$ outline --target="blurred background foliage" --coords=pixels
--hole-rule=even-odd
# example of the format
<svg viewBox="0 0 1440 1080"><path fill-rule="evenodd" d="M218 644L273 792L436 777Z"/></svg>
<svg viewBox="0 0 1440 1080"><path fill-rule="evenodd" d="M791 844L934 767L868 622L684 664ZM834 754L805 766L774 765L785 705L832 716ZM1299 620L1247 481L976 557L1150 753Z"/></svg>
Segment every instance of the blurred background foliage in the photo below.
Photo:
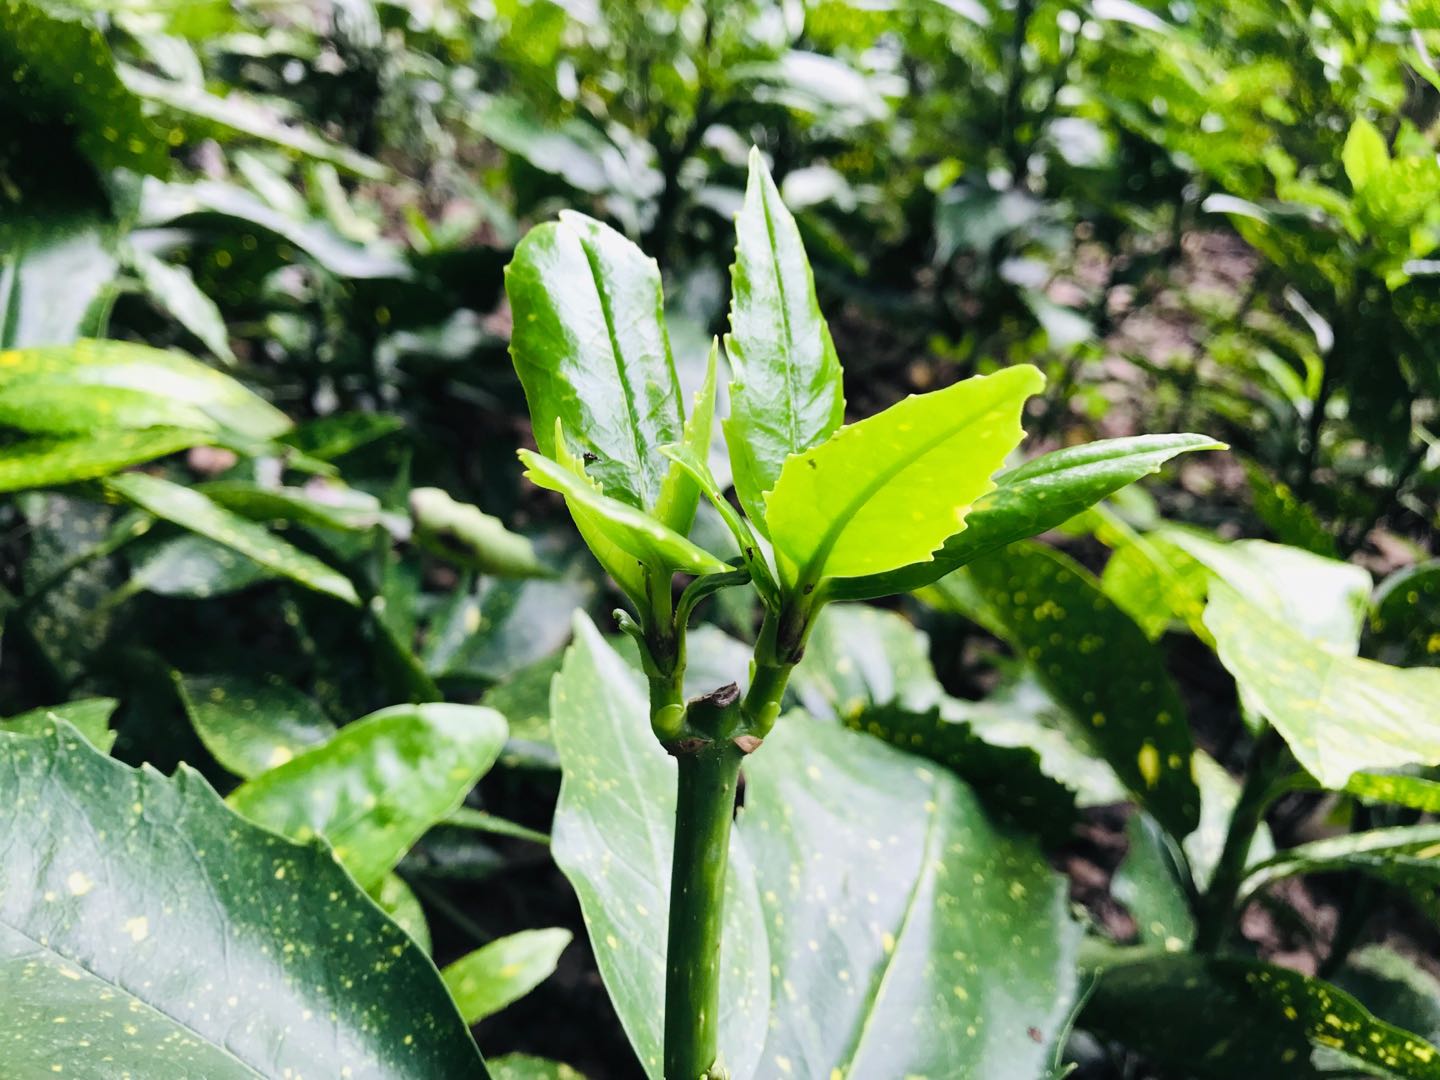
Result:
<svg viewBox="0 0 1440 1080"><path fill-rule="evenodd" d="M198 763L224 791L246 753L217 740L204 701L292 720L291 748L381 706L446 699L493 702L510 720L511 742L470 803L544 831L557 786L546 695L576 607L608 612L614 595L571 540L556 501L522 491L512 449L531 438L510 360L502 272L524 228L569 206L606 220L661 264L680 378L693 389L728 311L728 266L750 145L760 146L800 227L845 368L851 415L1024 359L1051 377L1029 420L1030 452L1142 431L1201 431L1231 443L1231 454L1185 463L1166 484L1126 495L1072 528L1072 547L1091 566L1116 549L1102 584L1153 639L1184 624L1184 607L1134 590L1159 576L1170 601L1196 562L1167 539L1133 546L1164 518L1358 561L1387 581L1372 600L1362 655L1411 666L1440 664L1435 627L1440 484L1440 6L1433 1L831 0L470 0L0 0L0 349L23 350L92 338L182 351L204 360L168 367L122 343L74 354L0 352L1 714L85 699L115 702L116 755L131 762ZM445 935L436 950L528 925L575 922L574 904L533 838L453 825L431 831L400 867ZM994 650L933 612L976 607L934 596L912 612L933 631L938 676L1041 729L1055 704ZM589 961L577 960L549 990L588 1032L577 1063L625 1059ZM748 633L754 613L726 593L710 611L715 648L691 659L724 673L725 630ZM845 712L838 683L797 678L811 711ZM535 1050L544 1014L534 1005L497 1042ZM1199 698L1215 664L1181 647ZM155 486L110 476L122 466L151 461Z"/></svg>

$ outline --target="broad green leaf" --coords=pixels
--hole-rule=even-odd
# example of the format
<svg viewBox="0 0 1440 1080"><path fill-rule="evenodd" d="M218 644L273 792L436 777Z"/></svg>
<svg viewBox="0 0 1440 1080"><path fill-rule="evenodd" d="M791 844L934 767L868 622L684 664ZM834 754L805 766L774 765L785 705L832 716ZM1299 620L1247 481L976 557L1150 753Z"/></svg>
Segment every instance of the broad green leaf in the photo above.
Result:
<svg viewBox="0 0 1440 1080"><path fill-rule="evenodd" d="M1440 884L1440 824L1423 824L1376 829L1314 841L1286 849L1250 870L1241 888L1241 898L1249 898L1276 881L1303 874L1352 871L1368 874L1406 889L1433 915L1440 914L1434 891Z"/></svg>
<svg viewBox="0 0 1440 1080"><path fill-rule="evenodd" d="M506 529L499 518L483 513L478 507L457 502L439 488L417 488L410 492L409 505L414 526L413 540L445 559L479 572L512 577L549 576L552 572L539 560L529 539Z"/></svg>
<svg viewBox="0 0 1440 1080"><path fill-rule="evenodd" d="M577 892L591 945L611 1001L648 1077L661 1079L664 968L675 805L675 763L651 734L643 679L604 640L589 620L577 615L574 641L552 686L552 724L562 766L562 783L552 831L552 855ZM769 963L759 898L743 850L734 845L731 854L721 966L720 1052L734 1080L756 1077L761 1039L769 1012Z"/></svg>
<svg viewBox="0 0 1440 1080"><path fill-rule="evenodd" d="M754 864L769 939L774 1014L756 1077L846 1077L963 1076L972 1080L1018 1080L1043 1077L1074 1000L1078 928L1069 917L1064 880L1052 873L1034 845L1009 837L990 824L972 792L948 773L864 736L794 714L784 718L746 765L746 797L736 828Z"/></svg>
<svg viewBox="0 0 1440 1080"><path fill-rule="evenodd" d="M841 367L816 298L812 272L796 225L756 149L751 150L744 206L736 219L735 261L731 269L733 292L726 349L734 374L730 386L731 412L724 425L737 495L750 520L766 532L766 494L774 488L790 455L802 453L825 441L844 421L844 402Z"/></svg>
<svg viewBox="0 0 1440 1080"><path fill-rule="evenodd" d="M660 448L671 460L654 509L655 516L674 531L687 536L693 524L701 488L700 482L685 465L670 453L671 447L667 444ZM705 378L692 403L690 413L684 425L680 449L701 461L705 461L711 444L716 393L719 344L717 339L712 344L708 359Z"/></svg>
<svg viewBox="0 0 1440 1080"><path fill-rule="evenodd" d="M1209 577L1205 566L1163 537L1152 535L1138 535L1118 547L1107 561L1101 576L1101 586L1106 595L1138 624L1150 640L1157 640L1178 620L1186 625L1204 627L1201 622Z"/></svg>
<svg viewBox="0 0 1440 1080"><path fill-rule="evenodd" d="M609 497L596 490L592 484L549 459L522 449L518 454L527 467L525 475L538 486L562 493L570 504L578 504L607 539L632 559L643 564L696 575L729 572L732 568L646 513L629 504Z"/></svg>
<svg viewBox="0 0 1440 1080"><path fill-rule="evenodd" d="M931 558L947 538L962 530L974 501L995 487L991 477L1024 435L1019 422L1025 400L1043 386L1043 378L1033 366L1021 365L987 376L976 376L939 391L908 398L874 416L839 430L825 443L787 459L773 490L766 495L766 522L784 575L793 586L812 586L826 578L857 577L882 573Z"/></svg>
<svg viewBox="0 0 1440 1080"><path fill-rule="evenodd" d="M913 591L937 580L974 559L1012 543L1053 529L1116 491L1160 469L1169 460L1181 453L1224 448L1223 444L1197 434L1139 436L1106 440L1049 453L997 476L995 489L979 499L966 519L964 530L948 539L932 559L891 572L835 583L830 590L835 599L866 599Z"/></svg>
<svg viewBox="0 0 1440 1080"><path fill-rule="evenodd" d="M496 940L466 955L446 966L441 973L465 1021L472 1025L497 1012L531 991L554 972L561 954L574 937L568 929L553 928L520 932Z"/></svg>
<svg viewBox="0 0 1440 1080"><path fill-rule="evenodd" d="M1182 885L1168 835L1145 813L1137 812L1127 821L1126 834L1129 843L1127 854L1111 879L1111 893L1129 912L1135 922L1140 943L1171 952L1178 952L1193 944L1195 927L1188 899Z"/></svg>
<svg viewBox="0 0 1440 1080"><path fill-rule="evenodd" d="M242 779L248 779L291 761L296 755L325 742L336 734L336 727L313 700L275 675L264 681L228 675L177 677L176 682L183 705L199 738L220 765Z"/></svg>
<svg viewBox="0 0 1440 1080"><path fill-rule="evenodd" d="M521 242L504 274L515 325L510 350L528 402L534 435L541 454L555 459L556 420L585 454L596 456L588 471L613 499L647 511L655 506L670 465L657 447L683 438L683 418L679 384L664 323L660 276L656 264L619 233L583 215L566 210L557 222L536 226Z"/></svg>
<svg viewBox="0 0 1440 1080"><path fill-rule="evenodd" d="M908 710L923 711L937 704L944 693L931 665L929 638L901 615L864 605L827 605L816 620L803 657L794 669L789 685L804 708L820 719L849 721L871 707L894 704Z"/></svg>
<svg viewBox="0 0 1440 1080"><path fill-rule="evenodd" d="M1397 668L1332 651L1302 635L1291 624L1241 598L1231 587L1212 584L1204 621L1216 640L1220 660L1235 678L1244 699L1282 734L1300 763L1328 789L1341 790L1353 774L1417 764L1440 765L1440 670Z"/></svg>
<svg viewBox="0 0 1440 1080"><path fill-rule="evenodd" d="M1379 1018L1420 1035L1432 1044L1440 1043L1440 980L1410 959L1384 946L1372 945L1352 953L1334 977L1335 985L1351 994Z"/></svg>
<svg viewBox="0 0 1440 1080"><path fill-rule="evenodd" d="M280 539L264 528L226 510L199 492L148 474L133 472L109 478L106 482L107 489L153 515L229 547L264 567L307 587L358 606L360 598L348 578L319 560Z"/></svg>
<svg viewBox="0 0 1440 1080"><path fill-rule="evenodd" d="M424 832L454 810L497 757L506 737L505 720L491 709L442 703L387 708L346 726L333 738L250 780L232 792L227 801L237 812L263 825L299 839L323 836L331 843L335 855L365 888L374 888Z"/></svg>
<svg viewBox="0 0 1440 1080"><path fill-rule="evenodd" d="M24 0L4 0L0 5L0 69L6 73L5 84L0 90L0 106L10 119L48 126L56 139L70 139L100 175L122 168L160 176L168 170L169 158L165 144L143 117L139 100L125 87L117 75L114 60L99 30L77 19L64 18L41 3Z"/></svg>
<svg viewBox="0 0 1440 1080"><path fill-rule="evenodd" d="M1193 745L1180 695L1166 669L1164 659L1140 628L1104 595L1092 575L1056 550L1026 542L972 562L966 571L1003 627L1004 635L1056 699L1066 707L1098 755L1103 757L1130 791L1174 837L1182 837L1196 829L1201 801L1192 773Z"/></svg>
<svg viewBox="0 0 1440 1080"><path fill-rule="evenodd" d="M1238 1077L1282 1077L1293 1080L1332 1075L1316 1066L1335 1058L1368 1074L1399 1080L1430 1080L1440 1076L1440 1052L1419 1036L1378 1020L1348 994L1322 981L1283 968L1242 959L1211 959L1180 955L1157 956L1136 950L1134 960L1121 950L1103 968L1080 1019L1082 1027L1128 1045L1157 1063L1216 1080L1234 1080Z"/></svg>
<svg viewBox="0 0 1440 1080"><path fill-rule="evenodd" d="M150 427L159 424L205 430L223 430L261 441L285 433L292 425L285 415L235 380L183 354L125 342L84 340L72 344L0 352L0 415L5 423L28 429L26 410L34 407L38 432L86 432L96 428ZM62 418L48 405L52 401L72 411Z"/></svg>
<svg viewBox="0 0 1440 1080"><path fill-rule="evenodd" d="M360 890L322 847L297 845L246 822L228 810L198 774L183 766L173 779L150 769L134 770L100 755L65 727L44 736L0 735L0 832L12 839L0 868L0 1022L6 1074L17 1077L62 1076L209 1077L218 1080L347 1075L368 1080L450 1080L487 1074L464 1025L430 961Z"/></svg>
<svg viewBox="0 0 1440 1080"><path fill-rule="evenodd" d="M215 131L222 135L236 133L265 141L316 161L328 162L357 176L374 181L391 179L389 171L379 162L346 146L329 141L308 128L286 124L256 101L236 90L223 97L209 93L201 86L162 78L128 65L121 65L118 72L125 86L142 98L162 107L164 115L173 115L192 124L205 134Z"/></svg>
<svg viewBox="0 0 1440 1080"><path fill-rule="evenodd" d="M1342 163L1353 190L1358 193L1385 177L1391 164L1390 154L1383 135L1367 120L1361 116L1353 122L1347 135L1342 151Z"/></svg>
<svg viewBox="0 0 1440 1080"><path fill-rule="evenodd" d="M157 595L202 598L225 595L242 590L262 581L273 580L276 575L222 544L193 533L167 539L133 557L130 587L137 591L147 591Z"/></svg>
<svg viewBox="0 0 1440 1080"><path fill-rule="evenodd" d="M487 1062L492 1080L585 1080L582 1074L565 1064L522 1054L509 1054Z"/></svg>
<svg viewBox="0 0 1440 1080"><path fill-rule="evenodd" d="M150 299L199 340L213 355L232 366L238 361L230 347L227 327L216 303L199 288L188 268L167 262L146 251L136 248L131 251L128 259Z"/></svg>
<svg viewBox="0 0 1440 1080"><path fill-rule="evenodd" d="M37 708L0 722L0 729L30 734L44 734L63 721L73 726L90 744L103 753L109 753L118 734L109 728L109 721L118 703L117 699L100 697L72 701L57 705Z"/></svg>
<svg viewBox="0 0 1440 1080"><path fill-rule="evenodd" d="M61 439L35 438L6 445L0 452L0 492L56 486L97 478L210 441L206 433L161 428L141 431L95 431L83 437Z"/></svg>
<svg viewBox="0 0 1440 1080"><path fill-rule="evenodd" d="M418 899L403 878L394 873L386 874L379 885L372 893L372 897L385 913L427 954L433 950L428 923Z"/></svg>

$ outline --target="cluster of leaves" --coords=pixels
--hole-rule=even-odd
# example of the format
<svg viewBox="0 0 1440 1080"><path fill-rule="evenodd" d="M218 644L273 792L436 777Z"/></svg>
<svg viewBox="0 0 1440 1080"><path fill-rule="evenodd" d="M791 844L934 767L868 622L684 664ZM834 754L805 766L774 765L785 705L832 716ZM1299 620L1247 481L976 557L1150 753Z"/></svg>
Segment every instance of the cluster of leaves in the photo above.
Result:
<svg viewBox="0 0 1440 1080"><path fill-rule="evenodd" d="M561 881L516 882L553 859L580 903L585 942L641 1069L663 1075L666 917L676 830L676 757L714 746L752 750L726 874L717 1043L730 1076L1024 1076L1133 1074L1133 1057L1188 1075L1437 1075L1435 980L1395 951L1355 947L1381 898L1435 917L1440 569L1424 561L1380 581L1341 561L1379 522L1434 525L1437 313L1434 16L1423 4L1138 6L1121 0L688 5L505 0L481 20L454 4L355 0L326 5L0 0L0 747L7 854L0 867L0 1042L17 1074L81 1071L108 1056L136 1074L466 1076L486 1071L467 1030L550 976L580 923ZM1101 440L1010 464L1026 399L1051 376L1034 427L1053 434L1104 408L1104 336L1172 281L1187 230L1229 225L1264 261L1239 305L1195 303L1211 331L1183 363L1142 358L1177 420L1233 441L1253 463L1255 515L1288 548L1169 524L1128 485L1213 440L1184 435ZM1263 908L1288 925L1289 878L1338 874L1348 899L1318 979L1263 961L1238 932L1242 913ZM1084 810L1132 804L1114 892L1135 932L1077 917L1048 861ZM1201 752L1168 659L1193 640L1235 679L1232 725ZM986 661L984 700L955 697L950 645L974 624L1014 654ZM603 579L512 464L525 404L534 424L530 479L560 493ZM891 339L843 374L821 305ZM868 412L918 353L936 360L911 385L945 384L846 427L845 389ZM587 998L583 1061L602 1070L626 1053ZM1064 525L1080 551L1111 550L1099 577L1033 536ZM575 1076L558 1063L511 1054L487 1062L494 1077ZM1297 844L1278 818L1313 817L1318 802L1347 832ZM613 585L633 610L610 637L590 620ZM486 1049L547 1045L494 1024L478 1029ZM920 590L903 615L853 603ZM476 881L513 904L474 904Z"/></svg>

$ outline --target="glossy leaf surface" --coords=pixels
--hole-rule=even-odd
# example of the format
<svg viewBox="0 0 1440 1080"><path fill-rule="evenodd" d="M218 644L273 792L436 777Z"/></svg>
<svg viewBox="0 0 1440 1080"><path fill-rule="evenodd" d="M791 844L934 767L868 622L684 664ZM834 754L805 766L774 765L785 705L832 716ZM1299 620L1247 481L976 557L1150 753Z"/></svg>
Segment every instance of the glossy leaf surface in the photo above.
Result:
<svg viewBox="0 0 1440 1080"><path fill-rule="evenodd" d="M724 425L737 495L750 520L765 530L766 512L765 494L773 489L789 456L806 451L826 440L844 421L844 401L841 367L817 300L812 273L796 223L785 205L757 150L752 149L744 205L736 220L735 261L731 269L733 293L726 350L734 373L730 387L731 413Z"/></svg>
<svg viewBox="0 0 1440 1080"><path fill-rule="evenodd" d="M999 621L1008 640L1059 702L1068 709L1086 738L1138 800L1177 838L1192 832L1199 821L1200 798L1192 773L1193 744L1182 701L1160 654L1137 625L1105 596L1092 576L1063 554L1038 544L1020 544L973 562L966 571Z"/></svg>
<svg viewBox="0 0 1440 1080"><path fill-rule="evenodd" d="M0 492L55 486L98 478L209 441L207 433L160 428L134 431L97 431L83 437L67 438L34 438L8 445L0 459Z"/></svg>
<svg viewBox="0 0 1440 1080"><path fill-rule="evenodd" d="M557 419L584 453L596 455L589 471L609 495L636 508L655 507L669 464L656 448L681 439L683 419L679 385L664 323L660 277L657 265L617 231L581 214L565 211L558 222L536 226L521 242L504 276L515 324L510 351L526 394L536 441L543 456L556 457L554 435Z"/></svg>
<svg viewBox="0 0 1440 1080"><path fill-rule="evenodd" d="M1327 788L1342 789L1354 773L1414 764L1440 764L1440 669L1400 669L1332 651L1300 634L1293 626L1246 601L1228 586L1212 585L1204 621L1215 638L1220 659L1235 678L1245 700L1283 735L1299 762Z"/></svg>
<svg viewBox="0 0 1440 1080"><path fill-rule="evenodd" d="M558 928L522 931L496 940L447 965L441 973L462 1015L469 1024L477 1023L527 994L553 973L561 954L573 938L569 930Z"/></svg>
<svg viewBox="0 0 1440 1080"><path fill-rule="evenodd" d="M793 714L784 718L747 764L746 803L736 826L753 863L769 932L774 1018L756 1077L966 1076L978 1080L1013 1080L1043 1076L1073 999L1079 929L1069 918L1065 886L1031 844L1005 836L990 824L972 792L945 771L853 732Z"/></svg>
<svg viewBox="0 0 1440 1080"><path fill-rule="evenodd" d="M1024 401L1044 384L1038 370L1022 365L987 376L978 376L933 393L909 397L877 415L841 429L825 443L787 459L773 491L766 496L766 520L783 572L792 584L812 585L825 578L857 577L890 571L928 559L951 536L962 529L974 501L994 487L991 477L1024 435L1019 423Z"/></svg>
<svg viewBox="0 0 1440 1080"><path fill-rule="evenodd" d="M434 488L416 488L410 492L409 503L414 525L413 540L447 560L480 572L516 577L546 576L552 572L539 560L529 539L505 528L500 519L482 512L478 507L458 502L442 490Z"/></svg>
<svg viewBox="0 0 1440 1080"><path fill-rule="evenodd" d="M420 949L380 912L322 847L295 845L232 814L199 775L183 767L173 779L106 759L65 728L45 736L1 735L0 810L4 836L26 838L0 861L0 991L8 1005L0 1015L6 1073L19 1077L61 1075L207 1076L219 1080L343 1075L372 1080L443 1080L487 1074L438 974Z"/></svg>
<svg viewBox="0 0 1440 1080"><path fill-rule="evenodd" d="M221 766L245 780L289 762L298 754L328 741L336 732L335 726L312 699L278 678L260 680L225 675L176 678L182 702L200 740Z"/></svg>
<svg viewBox="0 0 1440 1080"><path fill-rule="evenodd" d="M106 480L108 489L149 513L231 548L262 566L316 591L328 594L353 605L359 605L359 597L349 579L323 562L280 539L264 528L223 508L198 491L143 473L131 472Z"/></svg>
<svg viewBox="0 0 1440 1080"><path fill-rule="evenodd" d="M246 782L229 795L229 804L245 817L299 840L323 835L331 844L335 855L365 888L375 888L419 837L460 805L466 793L494 762L507 737L504 719L493 710L473 706L430 704L387 708L346 726L335 737Z"/></svg>
<svg viewBox="0 0 1440 1080"><path fill-rule="evenodd" d="M836 599L866 599L912 591L929 584L982 555L1056 527L1116 491L1160 469L1168 461L1181 453L1222 448L1223 444L1200 434L1138 436L1105 440L1049 453L997 476L995 490L980 498L966 519L966 529L947 540L931 561L919 563L891 572L835 583L831 590Z"/></svg>

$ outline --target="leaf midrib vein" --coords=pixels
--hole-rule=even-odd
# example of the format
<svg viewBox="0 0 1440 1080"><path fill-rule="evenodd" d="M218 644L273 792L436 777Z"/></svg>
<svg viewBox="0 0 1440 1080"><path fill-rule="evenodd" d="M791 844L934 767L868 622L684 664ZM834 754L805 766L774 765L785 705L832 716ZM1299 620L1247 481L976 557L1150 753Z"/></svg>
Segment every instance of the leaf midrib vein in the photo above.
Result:
<svg viewBox="0 0 1440 1080"><path fill-rule="evenodd" d="M791 452L798 452L805 448L800 445L800 436L797 423L798 392L795 380L796 372L794 338L783 274L781 270L777 238L768 195L761 184L760 202L766 228L772 267L779 300L780 316L785 347L785 357L782 366L787 402L786 419L788 431L787 440Z"/></svg>
<svg viewBox="0 0 1440 1080"><path fill-rule="evenodd" d="M644 498L648 472L644 467L643 454L640 435L640 420L636 405L634 391L628 379L609 294L605 288L597 254L588 240L581 238L580 245L585 255L600 306L610 346L612 360L615 366L629 422L628 429L632 452L630 464L635 471L641 490L636 493Z"/></svg>

